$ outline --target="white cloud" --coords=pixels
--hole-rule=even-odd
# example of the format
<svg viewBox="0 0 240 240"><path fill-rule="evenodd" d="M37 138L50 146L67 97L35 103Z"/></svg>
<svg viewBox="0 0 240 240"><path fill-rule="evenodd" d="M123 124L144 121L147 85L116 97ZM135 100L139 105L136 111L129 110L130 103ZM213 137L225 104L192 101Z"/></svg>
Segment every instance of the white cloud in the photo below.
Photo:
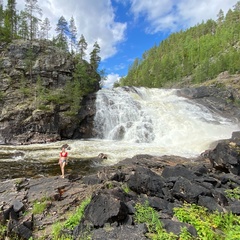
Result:
<svg viewBox="0 0 240 240"><path fill-rule="evenodd" d="M38 4L42 10L43 14L42 19L48 17L51 23L51 37L56 35L55 28L56 30L56 25L60 17L63 15L68 22L73 15L76 25L78 32L78 37L83 34L88 44L89 53L93 45L97 40L99 44L101 49L100 55L103 60L114 55L117 51L117 45L125 40L125 32L127 27L127 23L117 22L115 20L115 13L110 0L83 0L79 1L73 0L46 0L42 1L38 0ZM25 4L25 0L17 0L17 9L21 10L24 9ZM4 4L5 6L8 0L4 0Z"/></svg>
<svg viewBox="0 0 240 240"><path fill-rule="evenodd" d="M131 4L131 11L136 19L143 17L147 23L148 27L144 30L149 33L156 33L160 31L169 31L173 32L182 28L187 28L203 21L201 20L216 19L218 13L221 8L225 13L236 4L237 0L200 0L202 1L194 0L147 0L130 0Z"/></svg>
<svg viewBox="0 0 240 240"><path fill-rule="evenodd" d="M103 88L112 88L114 83L119 81L120 77L121 78L119 74L111 73L112 74L108 74L105 81L104 82L103 86L105 87Z"/></svg>

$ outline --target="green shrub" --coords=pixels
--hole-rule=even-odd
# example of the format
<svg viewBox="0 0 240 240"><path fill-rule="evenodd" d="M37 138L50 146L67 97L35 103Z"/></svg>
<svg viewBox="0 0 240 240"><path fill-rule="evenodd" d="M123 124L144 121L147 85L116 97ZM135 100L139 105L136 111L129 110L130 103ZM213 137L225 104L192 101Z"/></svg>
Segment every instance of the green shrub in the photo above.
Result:
<svg viewBox="0 0 240 240"><path fill-rule="evenodd" d="M87 205L90 203L91 199L92 198L86 198L76 210L75 214L70 215L68 219L63 223L58 222L53 225L52 230L52 234L53 240L71 240L73 239L72 236L71 236L67 234L63 234L63 231L61 231L65 228L66 229L73 230L79 223L84 215L84 211ZM92 238L88 238L90 237L86 235L83 240L87 240Z"/></svg>
<svg viewBox="0 0 240 240"><path fill-rule="evenodd" d="M84 211L87 205L90 203L91 199L90 198L86 198L88 199L85 199L77 209L75 214L71 215L68 219L64 224L64 226L65 228L73 230L79 223L82 218L84 215Z"/></svg>
<svg viewBox="0 0 240 240"><path fill-rule="evenodd" d="M229 189L225 190L225 192L227 196L228 197L232 199L234 199L239 200L240 198L240 188L238 187L237 187L233 189Z"/></svg>
<svg viewBox="0 0 240 240"><path fill-rule="evenodd" d="M148 231L149 232L147 235L150 239L157 240L161 239L162 240L171 240L178 239L178 236L177 236L172 233L167 233L165 229L163 229L161 221L160 221L158 213L151 207L150 207L148 203L147 202L143 205L139 203L138 202L135 206L136 211L135 214L135 221L138 223L144 223L147 225Z"/></svg>
<svg viewBox="0 0 240 240"><path fill-rule="evenodd" d="M192 204L185 204L180 208L174 208L174 214L179 220L179 221L187 223L193 225L197 231L198 237L197 239L202 240L231 240L235 240L239 239L240 225L240 216L235 215L231 213L222 213L218 212L210 213L206 208Z"/></svg>

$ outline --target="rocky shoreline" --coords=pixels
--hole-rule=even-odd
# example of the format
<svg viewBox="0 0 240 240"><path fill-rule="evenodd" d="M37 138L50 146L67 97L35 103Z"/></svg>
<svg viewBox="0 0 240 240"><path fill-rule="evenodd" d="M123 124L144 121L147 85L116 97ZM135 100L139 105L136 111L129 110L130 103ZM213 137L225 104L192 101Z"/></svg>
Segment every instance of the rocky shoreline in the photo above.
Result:
<svg viewBox="0 0 240 240"><path fill-rule="evenodd" d="M147 203L158 212L165 231L179 235L182 227L186 227L193 236L197 237L196 229L191 225L177 221L173 216L173 208L181 206L186 202L206 207L210 211L229 212L240 215L240 201L232 199L226 194L226 190L240 188L240 132L235 132L230 139L219 142L213 150L204 152L199 158L190 159L174 156L155 157L148 155L139 155L122 161L114 166L104 167L95 174L86 176L76 175L69 175L64 179L59 177L19 178L0 182L0 204L1 208L0 217L1 225L8 226L3 234L6 240L13 235L21 239L52 239L53 224L66 221L70 212L75 212L78 206L87 198L92 198L85 210L84 217L73 230L60 229L63 234L67 232L74 239L82 239L86 233L93 239L146 239L147 228L145 224L137 224L134 217L136 203ZM44 202L45 206L41 213L34 211L35 206ZM123 190L127 187L128 191Z"/></svg>

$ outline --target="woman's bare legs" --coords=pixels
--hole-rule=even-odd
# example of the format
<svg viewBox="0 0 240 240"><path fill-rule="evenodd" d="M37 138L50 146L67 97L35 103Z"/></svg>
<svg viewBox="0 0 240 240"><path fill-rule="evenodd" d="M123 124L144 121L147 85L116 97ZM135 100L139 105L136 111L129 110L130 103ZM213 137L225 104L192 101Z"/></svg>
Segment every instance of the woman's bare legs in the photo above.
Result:
<svg viewBox="0 0 240 240"><path fill-rule="evenodd" d="M62 174L62 178L64 178L64 168L66 164L66 162L61 162L63 163L60 163L61 172Z"/></svg>

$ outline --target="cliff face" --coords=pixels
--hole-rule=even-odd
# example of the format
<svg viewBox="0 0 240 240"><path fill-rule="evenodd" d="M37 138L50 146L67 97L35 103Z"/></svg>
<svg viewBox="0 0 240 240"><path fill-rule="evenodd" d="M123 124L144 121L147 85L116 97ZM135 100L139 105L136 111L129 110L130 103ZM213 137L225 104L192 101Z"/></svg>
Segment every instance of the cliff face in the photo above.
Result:
<svg viewBox="0 0 240 240"><path fill-rule="evenodd" d="M66 97L73 92L64 93L67 83L73 82L73 74L75 67L75 63L73 57L65 52L44 42L33 42L18 40L10 44L0 46L0 143L20 144L53 141L68 138L89 137L89 132L86 126L86 109L92 110L87 112L89 124L91 127L91 115L93 118L94 99L94 95L89 96L93 101L87 101L88 106L85 106L86 101L84 98L79 100L79 106L82 100L82 109L77 114L69 114L69 109L71 108L71 104L63 99L58 101L50 99L61 95ZM53 93L51 97L46 95L46 91ZM91 72L91 68L88 64L88 71ZM97 84L95 90L100 89Z"/></svg>

